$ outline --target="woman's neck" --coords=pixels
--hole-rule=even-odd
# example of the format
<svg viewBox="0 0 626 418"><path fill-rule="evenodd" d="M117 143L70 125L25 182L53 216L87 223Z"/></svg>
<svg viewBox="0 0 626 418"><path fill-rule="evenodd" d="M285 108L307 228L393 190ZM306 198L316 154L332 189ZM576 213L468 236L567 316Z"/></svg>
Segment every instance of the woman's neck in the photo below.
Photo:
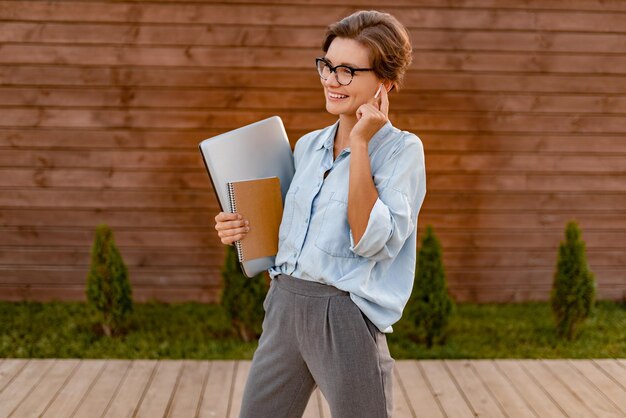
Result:
<svg viewBox="0 0 626 418"><path fill-rule="evenodd" d="M348 116L342 114L339 118L339 123L338 128L336 132L334 141L335 145L335 149L340 151L348 147L349 143L349 137L350 133L357 122L356 116Z"/></svg>

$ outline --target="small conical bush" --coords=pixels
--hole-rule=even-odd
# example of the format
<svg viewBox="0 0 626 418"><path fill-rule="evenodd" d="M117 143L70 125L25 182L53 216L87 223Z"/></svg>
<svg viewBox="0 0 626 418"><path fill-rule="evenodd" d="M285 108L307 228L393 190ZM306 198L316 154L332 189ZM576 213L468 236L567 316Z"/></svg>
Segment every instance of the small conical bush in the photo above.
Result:
<svg viewBox="0 0 626 418"><path fill-rule="evenodd" d="M596 295L596 285L594 275L590 270L587 263L585 252L585 244L581 236L581 231L575 221L569 221L566 227L565 240L560 243L556 268L551 294L551 304L556 324L556 335L570 340L574 338L578 326L591 314Z"/></svg>
<svg viewBox="0 0 626 418"><path fill-rule="evenodd" d="M228 245L226 249L225 259L222 271L223 283L221 299L221 304L229 317L233 326L242 340L248 342L258 338L262 331L262 323L265 315L263 304L268 288L265 272L260 273L251 279L244 275L239 264L235 246Z"/></svg>
<svg viewBox="0 0 626 418"><path fill-rule="evenodd" d="M105 335L110 336L121 332L126 324L129 316L133 309L132 290L127 270L120 253L114 241L113 233L107 225L102 224L97 227L91 255L91 264L87 279L87 286L86 290L87 300L92 312Z"/></svg>
<svg viewBox="0 0 626 418"><path fill-rule="evenodd" d="M412 339L425 341L428 347L432 346L435 341L441 342L445 341L445 333L450 317L454 310L454 303L448 293L442 254L441 244L435 235L432 227L428 224L419 250L414 283L412 292L408 305L407 314L409 321L414 327L415 333L409 335Z"/></svg>

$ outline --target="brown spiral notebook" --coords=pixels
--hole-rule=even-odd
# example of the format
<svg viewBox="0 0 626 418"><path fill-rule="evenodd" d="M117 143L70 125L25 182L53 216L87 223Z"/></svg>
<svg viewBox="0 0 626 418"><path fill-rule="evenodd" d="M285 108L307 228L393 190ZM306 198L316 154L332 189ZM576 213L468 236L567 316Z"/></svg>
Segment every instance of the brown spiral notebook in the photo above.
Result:
<svg viewBox="0 0 626 418"><path fill-rule="evenodd" d="M278 253L278 236L283 210L283 205L279 177L269 177L239 181L228 182L228 191L231 213L238 212L244 219L249 221L250 231L240 240L235 242L238 255L239 263L263 257L274 256Z"/></svg>

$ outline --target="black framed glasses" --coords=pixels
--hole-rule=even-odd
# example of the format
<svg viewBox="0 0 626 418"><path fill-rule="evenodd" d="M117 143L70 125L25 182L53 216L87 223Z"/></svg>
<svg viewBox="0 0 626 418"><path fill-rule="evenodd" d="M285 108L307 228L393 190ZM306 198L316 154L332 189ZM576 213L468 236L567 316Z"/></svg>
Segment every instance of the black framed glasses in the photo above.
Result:
<svg viewBox="0 0 626 418"><path fill-rule="evenodd" d="M324 58L318 57L316 60L316 65L318 72L320 76L323 80L327 80L331 73L335 71L336 79L339 84L344 86L350 84L352 80L355 73L359 71L373 71L373 68L354 68L349 66L343 65L332 66L331 63Z"/></svg>

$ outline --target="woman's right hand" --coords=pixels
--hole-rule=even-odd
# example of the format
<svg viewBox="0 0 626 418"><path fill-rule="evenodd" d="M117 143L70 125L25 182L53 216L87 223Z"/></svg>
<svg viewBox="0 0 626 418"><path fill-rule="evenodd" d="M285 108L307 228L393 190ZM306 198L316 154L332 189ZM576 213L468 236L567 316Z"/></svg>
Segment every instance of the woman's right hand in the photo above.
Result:
<svg viewBox="0 0 626 418"><path fill-rule="evenodd" d="M216 223L215 228L217 231L222 243L226 245L232 245L235 241L242 240L250 229L248 221L243 219L241 215L237 213L232 213L220 212L215 218Z"/></svg>

